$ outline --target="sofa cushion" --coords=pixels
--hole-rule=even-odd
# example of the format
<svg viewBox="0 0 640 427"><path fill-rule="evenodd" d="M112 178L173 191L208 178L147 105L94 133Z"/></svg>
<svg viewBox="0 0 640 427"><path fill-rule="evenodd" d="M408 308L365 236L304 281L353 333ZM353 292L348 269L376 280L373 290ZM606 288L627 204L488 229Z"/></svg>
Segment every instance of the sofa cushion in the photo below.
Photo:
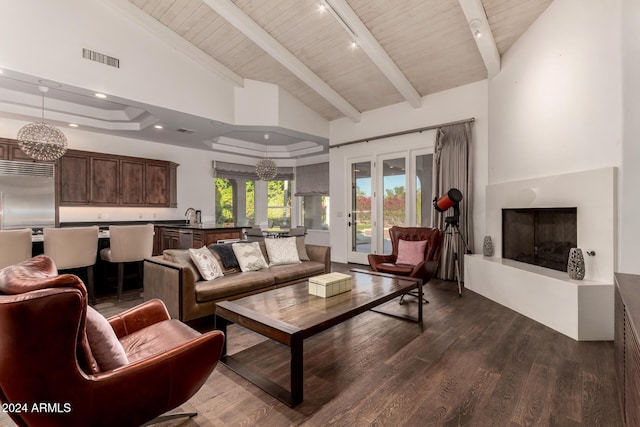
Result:
<svg viewBox="0 0 640 427"><path fill-rule="evenodd" d="M212 280L223 276L222 270L218 262L211 252L207 247L204 246L198 249L191 248L188 251L191 258L197 267L199 272L205 280Z"/></svg>
<svg viewBox="0 0 640 427"><path fill-rule="evenodd" d="M281 265L270 267L269 272L274 276L276 285L278 284L301 279L325 273L325 265L322 263L314 261L307 261L297 264Z"/></svg>
<svg viewBox="0 0 640 427"><path fill-rule="evenodd" d="M272 286L275 284L274 276L266 270L260 271L251 271L229 275L210 281L200 281L195 284L196 301L200 303L215 300L223 299L244 293L258 290Z"/></svg>
<svg viewBox="0 0 640 427"><path fill-rule="evenodd" d="M265 245L270 260L269 262L269 266L292 264L298 264L301 262L298 254L298 250L296 242L296 237L288 237L284 238L273 238L265 239Z"/></svg>
<svg viewBox="0 0 640 427"><path fill-rule="evenodd" d="M296 244L298 252L299 259L302 261L310 261L309 255L307 254L305 242L305 236L296 236Z"/></svg>
<svg viewBox="0 0 640 427"><path fill-rule="evenodd" d="M203 280L197 267L191 258L189 253L187 250L179 249L167 249L163 251L163 259L183 266L192 270L195 281Z"/></svg>
<svg viewBox="0 0 640 427"><path fill-rule="evenodd" d="M249 242L245 243L233 243L232 247L242 271L242 272L255 271L268 268L267 263L263 255L258 242Z"/></svg>
<svg viewBox="0 0 640 427"><path fill-rule="evenodd" d="M207 247L217 254L225 269L239 269L239 264L231 244L227 243L228 244L212 244Z"/></svg>

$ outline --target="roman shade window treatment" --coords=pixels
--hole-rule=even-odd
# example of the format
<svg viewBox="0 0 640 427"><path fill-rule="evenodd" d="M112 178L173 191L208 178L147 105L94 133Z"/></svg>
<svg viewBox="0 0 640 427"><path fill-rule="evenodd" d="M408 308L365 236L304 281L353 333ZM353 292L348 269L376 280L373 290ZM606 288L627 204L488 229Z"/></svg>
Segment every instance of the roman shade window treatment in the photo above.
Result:
<svg viewBox="0 0 640 427"><path fill-rule="evenodd" d="M316 196L329 195L329 162L296 167L296 191L295 196Z"/></svg>
<svg viewBox="0 0 640 427"><path fill-rule="evenodd" d="M235 179L254 180L260 180L255 170L255 165L248 165L217 161L212 161L212 176L215 178ZM277 175L272 180L294 180L294 167L280 167L279 165Z"/></svg>

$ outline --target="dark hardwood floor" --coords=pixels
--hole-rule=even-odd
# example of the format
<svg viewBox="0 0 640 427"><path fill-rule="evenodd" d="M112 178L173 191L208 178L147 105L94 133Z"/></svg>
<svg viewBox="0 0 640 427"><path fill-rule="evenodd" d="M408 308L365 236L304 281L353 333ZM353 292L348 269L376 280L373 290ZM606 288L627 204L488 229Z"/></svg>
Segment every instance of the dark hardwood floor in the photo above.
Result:
<svg viewBox="0 0 640 427"><path fill-rule="evenodd" d="M190 420L176 420L158 425L169 426L371 426L622 426L614 369L612 342L578 342L468 290L459 298L456 283L434 280L424 288L429 302L425 307L423 325L419 325L373 312L367 312L305 341L304 354L305 381L303 403L294 408L289 408L220 364L200 391L189 401L176 410L197 411L200 415ZM229 353L240 352L239 356L276 381L286 385L288 378L288 349L247 331L236 325L231 325L228 331ZM102 300L96 307L107 316L140 301L138 292L119 304ZM416 309L416 298L408 298L402 307L392 300L386 308L399 311ZM334 271L343 271L351 266L334 264Z"/></svg>

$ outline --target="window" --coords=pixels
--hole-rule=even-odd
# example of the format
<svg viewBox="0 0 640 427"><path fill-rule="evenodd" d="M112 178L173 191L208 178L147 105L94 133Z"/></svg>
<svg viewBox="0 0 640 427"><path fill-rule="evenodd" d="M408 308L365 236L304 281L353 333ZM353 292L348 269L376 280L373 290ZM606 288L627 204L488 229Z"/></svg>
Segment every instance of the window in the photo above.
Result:
<svg viewBox="0 0 640 427"><path fill-rule="evenodd" d="M432 189L431 185L432 179L432 167L433 157L432 153L427 155L417 155L415 159L416 181L416 226L429 227L431 226L431 211Z"/></svg>
<svg viewBox="0 0 640 427"><path fill-rule="evenodd" d="M268 181L267 204L267 216L270 226L276 227L291 226L291 201L290 180L275 180L273 181Z"/></svg>
<svg viewBox="0 0 640 427"><path fill-rule="evenodd" d="M302 196L302 218L303 224L307 229L318 230L329 230L329 204L330 198L327 196L316 195L314 196Z"/></svg>
<svg viewBox="0 0 640 427"><path fill-rule="evenodd" d="M223 226L252 226L255 222L255 186L253 180L243 179L238 179L216 178L215 182L216 188L216 204L215 209L216 225Z"/></svg>

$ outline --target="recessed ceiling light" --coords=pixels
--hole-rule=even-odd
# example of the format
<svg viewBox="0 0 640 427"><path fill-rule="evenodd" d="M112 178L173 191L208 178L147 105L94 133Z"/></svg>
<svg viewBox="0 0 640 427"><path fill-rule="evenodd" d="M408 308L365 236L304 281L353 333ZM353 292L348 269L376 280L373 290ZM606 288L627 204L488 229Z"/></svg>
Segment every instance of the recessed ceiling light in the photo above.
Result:
<svg viewBox="0 0 640 427"><path fill-rule="evenodd" d="M269 139L269 134L267 133L264 134L264 139L267 140Z"/></svg>
<svg viewBox="0 0 640 427"><path fill-rule="evenodd" d="M350 45L351 49L356 49L358 46L358 44L356 40L352 40Z"/></svg>
<svg viewBox="0 0 640 427"><path fill-rule="evenodd" d="M1 68L0 70L0 74L3 74L4 72Z"/></svg>
<svg viewBox="0 0 640 427"><path fill-rule="evenodd" d="M106 99L107 97L108 96L102 93L95 93L94 96L101 99Z"/></svg>
<svg viewBox="0 0 640 427"><path fill-rule="evenodd" d="M68 126L75 128L79 127L79 125L74 123L69 123Z"/></svg>
<svg viewBox="0 0 640 427"><path fill-rule="evenodd" d="M324 3L320 3L318 6L318 11L321 13L323 13L327 11L327 7Z"/></svg>
<svg viewBox="0 0 640 427"><path fill-rule="evenodd" d="M155 127L153 128L158 129L163 129L163 126L159 124L157 124L153 126Z"/></svg>

